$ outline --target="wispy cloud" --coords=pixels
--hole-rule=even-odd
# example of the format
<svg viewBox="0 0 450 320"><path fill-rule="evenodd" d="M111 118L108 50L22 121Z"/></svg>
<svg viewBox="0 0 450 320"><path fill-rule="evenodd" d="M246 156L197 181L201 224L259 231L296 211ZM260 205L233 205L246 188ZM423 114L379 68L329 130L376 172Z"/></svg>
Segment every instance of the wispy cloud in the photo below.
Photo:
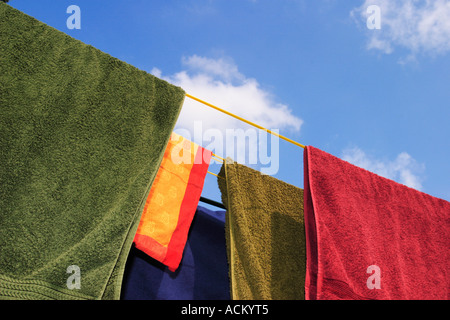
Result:
<svg viewBox="0 0 450 320"><path fill-rule="evenodd" d="M420 164L407 153L405 152L400 153L394 160L382 160L376 159L368 155L358 147L345 149L342 154L342 159L367 170L415 189L422 191L423 188L422 183L422 175L425 168L423 164Z"/></svg>
<svg viewBox="0 0 450 320"><path fill-rule="evenodd" d="M182 58L183 70L174 74L165 76L162 71L156 68L152 70L153 74L173 84L181 87L188 93L201 99L223 108L244 118L270 129L286 129L299 131L303 122L300 118L294 115L288 106L280 102L269 92L263 89L256 79L246 77L239 71L237 66L231 58L223 58L215 59L194 55ZM176 127L194 131L194 122L201 122L203 131L212 128L222 130L237 128L249 128L244 123L201 104L186 98L183 108Z"/></svg>
<svg viewBox="0 0 450 320"><path fill-rule="evenodd" d="M415 56L418 54L438 55L450 53L450 0L365 0L361 6L352 10L351 15L364 25L368 17L367 8L371 5L376 5L380 7L381 11L381 30L366 30L368 37L367 48L378 50L387 54L394 52L395 48L405 48L410 51L410 55L401 61L413 61Z"/></svg>

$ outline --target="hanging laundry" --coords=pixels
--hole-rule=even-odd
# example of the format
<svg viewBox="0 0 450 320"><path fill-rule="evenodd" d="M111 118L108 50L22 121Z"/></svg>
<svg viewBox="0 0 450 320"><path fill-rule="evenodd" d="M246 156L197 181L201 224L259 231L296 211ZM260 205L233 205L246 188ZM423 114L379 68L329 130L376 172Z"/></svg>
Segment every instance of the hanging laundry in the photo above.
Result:
<svg viewBox="0 0 450 320"><path fill-rule="evenodd" d="M130 249L143 207L181 108L184 97L183 90L108 55L28 16L8 5L0 2L0 164L0 299L119 299L124 266Z"/></svg>
<svg viewBox="0 0 450 320"><path fill-rule="evenodd" d="M122 300L229 300L229 285L224 226L225 220L225 210L215 211L199 206L192 222L181 263L175 272L169 272L166 266L133 246L127 261L122 289Z"/></svg>
<svg viewBox="0 0 450 320"><path fill-rule="evenodd" d="M448 299L448 259L450 203L382 177L344 161L316 148L308 146L304 154L305 222L306 226L307 252L306 299L391 299L395 300L414 299Z"/></svg>
<svg viewBox="0 0 450 320"><path fill-rule="evenodd" d="M226 224L227 249L230 273L231 299L236 300L304 300L304 284L306 263L305 240L303 217L303 190L270 176L262 174L255 170L227 159L220 171L218 181L222 196L223 203L227 207Z"/></svg>
<svg viewBox="0 0 450 320"><path fill-rule="evenodd" d="M163 159L147 199L134 240L136 247L150 256L168 266L170 271L175 271L180 263L190 226L196 210L202 191L205 178L212 154L211 152L173 132L171 138L166 148Z"/></svg>

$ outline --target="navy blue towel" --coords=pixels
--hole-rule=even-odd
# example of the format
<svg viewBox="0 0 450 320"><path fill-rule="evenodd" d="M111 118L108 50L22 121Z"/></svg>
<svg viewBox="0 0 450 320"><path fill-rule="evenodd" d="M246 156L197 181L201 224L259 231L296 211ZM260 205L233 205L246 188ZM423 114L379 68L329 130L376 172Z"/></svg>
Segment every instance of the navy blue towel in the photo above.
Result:
<svg viewBox="0 0 450 320"><path fill-rule="evenodd" d="M224 225L225 221L225 211L213 211L199 206L193 219L180 266L175 272L170 272L167 267L133 246L129 254L122 285L122 300L229 300L230 296Z"/></svg>

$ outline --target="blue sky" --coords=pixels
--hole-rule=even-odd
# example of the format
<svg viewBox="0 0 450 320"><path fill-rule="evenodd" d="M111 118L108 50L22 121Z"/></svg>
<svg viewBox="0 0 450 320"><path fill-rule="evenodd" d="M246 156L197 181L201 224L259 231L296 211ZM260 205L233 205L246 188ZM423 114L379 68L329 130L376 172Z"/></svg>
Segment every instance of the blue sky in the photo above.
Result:
<svg viewBox="0 0 450 320"><path fill-rule="evenodd" d="M173 1L59 0L11 0L10 5L55 28L137 67L182 87L189 93L271 129L279 129L280 134L306 145L311 145L377 173L437 197L450 201L450 0L373 0L185 0ZM201 121L203 132L213 129L222 130L250 127L226 116L187 100L176 128L193 130L194 122ZM274 177L303 188L303 149L279 140L279 169ZM68 29L66 23L69 15L66 10L69 5L78 5L81 10L81 29ZM381 29L368 29L366 9L370 4L380 7ZM220 199L216 178L208 174L202 195L216 200ZM217 173L221 165L212 164L210 170ZM223 157L228 150L216 150ZM197 141L206 147L207 141ZM255 168L260 169L263 165L256 163Z"/></svg>

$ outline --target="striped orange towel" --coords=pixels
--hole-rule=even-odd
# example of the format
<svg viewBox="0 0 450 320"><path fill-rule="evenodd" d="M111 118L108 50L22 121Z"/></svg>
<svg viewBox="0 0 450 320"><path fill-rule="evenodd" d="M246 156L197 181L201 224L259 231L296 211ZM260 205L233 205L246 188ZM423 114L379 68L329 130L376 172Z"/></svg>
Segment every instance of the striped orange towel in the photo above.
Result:
<svg viewBox="0 0 450 320"><path fill-rule="evenodd" d="M147 199L134 240L136 247L148 255L164 264L173 272L177 269L180 263L191 223L195 213L202 191L205 178L212 155L211 151L207 150L177 134L173 132L171 138L166 148L164 156Z"/></svg>

